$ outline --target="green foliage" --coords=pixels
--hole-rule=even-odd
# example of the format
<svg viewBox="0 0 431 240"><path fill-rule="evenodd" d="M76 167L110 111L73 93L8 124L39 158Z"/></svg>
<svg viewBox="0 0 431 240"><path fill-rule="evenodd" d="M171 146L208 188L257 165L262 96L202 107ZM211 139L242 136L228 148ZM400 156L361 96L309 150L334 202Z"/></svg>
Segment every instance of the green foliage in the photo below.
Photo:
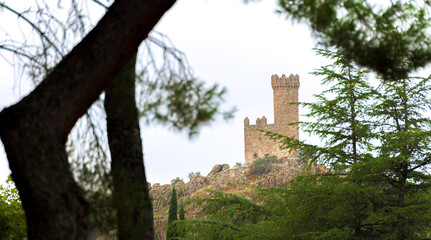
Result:
<svg viewBox="0 0 431 240"><path fill-rule="evenodd" d="M242 163L240 162L236 162L235 165L237 167L241 167L242 165Z"/></svg>
<svg viewBox="0 0 431 240"><path fill-rule="evenodd" d="M177 200L177 196L175 186L173 186L171 194L169 209L168 218L168 224L167 228L166 237L167 240L174 239L177 237L178 237L178 232L177 225L175 221L178 219L177 212L177 206L178 208Z"/></svg>
<svg viewBox="0 0 431 240"><path fill-rule="evenodd" d="M235 234L239 233L242 229L237 227L237 226L219 221L205 220L192 220L190 221L186 221L188 234L186 239L194 239L217 240L226 240L235 239Z"/></svg>
<svg viewBox="0 0 431 240"><path fill-rule="evenodd" d="M178 177L175 178L171 180L171 185L174 186L178 183L184 180Z"/></svg>
<svg viewBox="0 0 431 240"><path fill-rule="evenodd" d="M317 174L302 174L292 181L289 186L284 186L268 189L260 189L258 195L254 197L257 204L232 194L226 194L219 192L211 192L209 197L193 201L208 216L207 220L187 221L187 229L196 239L277 239L281 240L288 239L390 239L394 237L387 234L380 234L388 226L382 225L381 219L376 219L376 208L385 203L381 198L385 193L380 189L370 186L364 187L348 178L331 173L323 175Z"/></svg>
<svg viewBox="0 0 431 240"><path fill-rule="evenodd" d="M210 220L215 220L233 224L244 225L250 223L256 223L262 216L266 215L266 210L260 206L245 198L232 194L225 194L221 192L212 190L208 190L208 195L204 198L200 198L192 200L191 203L202 208L202 212L209 215Z"/></svg>
<svg viewBox="0 0 431 240"><path fill-rule="evenodd" d="M197 172L191 172L188 174L188 178L191 179L197 176L202 176L200 172L199 171Z"/></svg>
<svg viewBox="0 0 431 240"><path fill-rule="evenodd" d="M184 238L186 235L185 216L185 213L184 206L181 202L181 205L179 213L179 221L177 222L178 232L178 237L180 238Z"/></svg>
<svg viewBox="0 0 431 240"><path fill-rule="evenodd" d="M281 224L289 226L277 233L279 239L286 239L290 236L295 239L374 239L372 234L362 226L366 221L366 216L373 208L374 203L369 199L374 199L374 189L363 188L358 184L345 177L340 178L339 175L330 173L325 175L311 174L304 174L299 176L291 182L289 188L283 187L274 189L262 190L258 199L264 202L263 204L269 208L272 206L275 222L267 225L265 231L272 231L280 227Z"/></svg>
<svg viewBox="0 0 431 240"><path fill-rule="evenodd" d="M268 157L260 159L256 159L252 164L250 170L250 174L255 174L261 176L271 170L271 165L278 162L279 160L274 156L268 156Z"/></svg>
<svg viewBox="0 0 431 240"><path fill-rule="evenodd" d="M235 239L247 236L249 232L245 226L253 226L270 213L266 208L256 204L245 198L237 196L233 194L226 194L218 191L208 190L208 195L204 197L191 200L190 203L196 208L200 208L203 215L208 216L206 220L187 221L187 231L191 233L196 239Z"/></svg>
<svg viewBox="0 0 431 240"><path fill-rule="evenodd" d="M351 233L357 225L358 217L364 215L363 211L367 212L371 204L368 200L368 193L355 184L335 175L327 175L323 179L321 175L303 174L293 181L289 188L285 186L269 189L261 189L256 197L258 204L232 194L226 194L212 190L209 196L201 199L193 200L193 203L202 208L202 212L208 216L208 220L188 221L188 232L194 232L194 236L200 239L332 239L351 239Z"/></svg>
<svg viewBox="0 0 431 240"><path fill-rule="evenodd" d="M280 12L286 13L290 19L308 23L319 40L319 44L326 47L334 47L345 55L347 59L351 60L359 65L373 70L381 75L384 79L395 80L407 78L409 73L428 64L431 60L431 50L429 43L431 39L430 30L429 1L406 1L399 0L387 2L360 0L279 0Z"/></svg>
<svg viewBox="0 0 431 240"><path fill-rule="evenodd" d="M179 214L179 220L185 220L185 213L184 206L181 202L181 206Z"/></svg>
<svg viewBox="0 0 431 240"><path fill-rule="evenodd" d="M12 180L11 175L9 175L8 179L5 186L0 186L0 239L17 240L24 239L27 235L27 231L25 215L22 206L19 196L18 192Z"/></svg>
<svg viewBox="0 0 431 240"><path fill-rule="evenodd" d="M356 68L339 53L335 53L323 50L317 50L318 54L335 60L332 65L325 66L312 73L317 76L324 76L322 83L329 86L329 89L316 96L317 101L312 103L299 103L309 109L306 117L316 119L312 122L302 122L298 123L303 131L319 137L324 145L311 145L293 138L286 138L277 134L266 134L276 139L282 140L284 147L297 149L315 162L323 163L335 170L340 171L349 170L350 165L367 157L366 151L371 148L371 129L374 128L370 114L369 109L378 93L369 84L367 80L367 71Z"/></svg>
<svg viewBox="0 0 431 240"><path fill-rule="evenodd" d="M303 104L311 109L308 117L315 117L318 121L310 123L301 123L302 127L310 133L318 135L325 142L324 146L315 146L290 138L282 138L286 147L293 148L306 153L313 161L326 164L336 174L364 189L372 189L373 210L366 217L364 222L360 220L358 230L351 234L370 236L374 238L391 238L408 239L427 230L431 224L429 194L431 176L426 169L431 162L431 150L429 146L431 138L431 120L422 115L431 107L429 96L431 89L428 78L407 78L396 81L382 83L376 87L368 86L364 72L357 70L352 64L347 64L343 55L322 52L336 59L332 71L325 67L314 74L325 75L324 83L332 83L330 89L317 96L319 102Z"/></svg>

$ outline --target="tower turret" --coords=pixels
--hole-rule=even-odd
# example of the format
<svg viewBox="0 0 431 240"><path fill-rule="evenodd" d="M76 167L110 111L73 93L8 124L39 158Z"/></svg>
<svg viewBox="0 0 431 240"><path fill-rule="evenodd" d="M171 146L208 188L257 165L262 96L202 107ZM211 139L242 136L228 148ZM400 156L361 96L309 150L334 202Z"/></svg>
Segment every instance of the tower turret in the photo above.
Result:
<svg viewBox="0 0 431 240"><path fill-rule="evenodd" d="M297 126L289 126L288 124L299 121L298 114L298 104L288 104L294 102L298 102L298 91L300 84L298 75L291 75L287 77L283 74L280 78L276 74L271 77L274 99L274 124L276 129L278 133L286 136L299 138L299 131Z"/></svg>

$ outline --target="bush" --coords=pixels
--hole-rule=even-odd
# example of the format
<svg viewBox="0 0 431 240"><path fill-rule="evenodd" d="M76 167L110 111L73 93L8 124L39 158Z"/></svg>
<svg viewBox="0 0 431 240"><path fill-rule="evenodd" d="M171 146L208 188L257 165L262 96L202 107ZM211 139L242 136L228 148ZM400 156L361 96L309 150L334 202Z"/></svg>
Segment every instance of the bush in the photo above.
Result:
<svg viewBox="0 0 431 240"><path fill-rule="evenodd" d="M178 177L175 178L171 180L171 185L174 186L178 183L182 181L183 181L183 179Z"/></svg>
<svg viewBox="0 0 431 240"><path fill-rule="evenodd" d="M251 166L250 174L256 174L260 176L268 172L269 172L270 169L272 164L279 162L279 160L274 156L268 156L264 158L260 158L254 161Z"/></svg>
<svg viewBox="0 0 431 240"><path fill-rule="evenodd" d="M190 180L195 177L198 176L202 176L200 172L190 172L188 175L188 177Z"/></svg>

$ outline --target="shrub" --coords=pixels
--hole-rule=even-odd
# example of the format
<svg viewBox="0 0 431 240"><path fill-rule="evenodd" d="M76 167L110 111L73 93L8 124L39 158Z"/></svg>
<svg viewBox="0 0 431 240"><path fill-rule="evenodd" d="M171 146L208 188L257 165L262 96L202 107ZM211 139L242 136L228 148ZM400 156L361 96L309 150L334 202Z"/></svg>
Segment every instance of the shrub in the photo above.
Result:
<svg viewBox="0 0 431 240"><path fill-rule="evenodd" d="M202 176L200 172L191 172L188 174L188 178L191 179L194 177L198 176Z"/></svg>
<svg viewBox="0 0 431 240"><path fill-rule="evenodd" d="M174 186L179 182L183 181L183 179L178 177L175 178L171 180L171 185Z"/></svg>
<svg viewBox="0 0 431 240"><path fill-rule="evenodd" d="M279 160L274 156L268 156L264 158L260 158L254 161L251 166L250 174L255 174L260 176L266 173L270 170L272 164L279 162Z"/></svg>

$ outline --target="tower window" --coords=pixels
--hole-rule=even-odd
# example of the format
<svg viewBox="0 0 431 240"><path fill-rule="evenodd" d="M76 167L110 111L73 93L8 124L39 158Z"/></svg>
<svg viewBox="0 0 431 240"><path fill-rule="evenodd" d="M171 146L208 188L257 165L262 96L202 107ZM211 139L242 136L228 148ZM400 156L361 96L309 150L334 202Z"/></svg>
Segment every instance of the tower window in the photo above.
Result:
<svg viewBox="0 0 431 240"><path fill-rule="evenodd" d="M253 154L254 158L257 158L257 153L255 153Z"/></svg>

